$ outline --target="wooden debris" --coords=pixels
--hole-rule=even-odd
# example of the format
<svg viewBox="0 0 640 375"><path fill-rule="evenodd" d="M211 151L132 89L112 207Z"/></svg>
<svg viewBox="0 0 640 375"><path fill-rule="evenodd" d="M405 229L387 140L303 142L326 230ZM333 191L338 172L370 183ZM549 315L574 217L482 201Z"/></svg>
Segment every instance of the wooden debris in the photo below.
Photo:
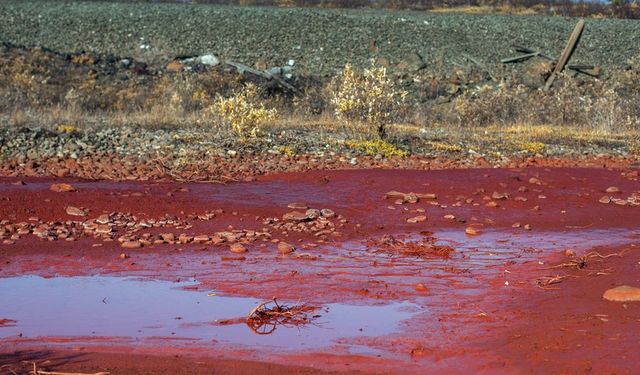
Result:
<svg viewBox="0 0 640 375"><path fill-rule="evenodd" d="M544 91L548 91L550 89L558 75L562 72L567 64L576 48L583 31L585 22L582 18L576 25L558 62L556 65L554 70L547 80L543 89Z"/></svg>
<svg viewBox="0 0 640 375"><path fill-rule="evenodd" d="M270 81L274 81L283 87L293 92L300 93L298 89L284 80L278 76L265 71L255 69L243 64L231 61L226 61L225 64L235 68L241 74L249 73L266 79Z"/></svg>

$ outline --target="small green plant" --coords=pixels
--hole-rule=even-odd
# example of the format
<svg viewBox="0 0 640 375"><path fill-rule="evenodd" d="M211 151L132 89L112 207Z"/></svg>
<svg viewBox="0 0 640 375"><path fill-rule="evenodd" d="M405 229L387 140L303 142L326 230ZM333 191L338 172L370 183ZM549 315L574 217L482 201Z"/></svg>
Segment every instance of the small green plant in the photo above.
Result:
<svg viewBox="0 0 640 375"><path fill-rule="evenodd" d="M351 65L347 64L341 74L334 79L331 102L335 109L335 114L339 119L349 121L361 121L376 126L377 133L381 140L386 138L386 126L398 116L399 111L404 104L407 92L396 88L393 82L387 75L385 68L372 65L369 69L365 69L361 72L355 70Z"/></svg>
<svg viewBox="0 0 640 375"><path fill-rule="evenodd" d="M371 156L380 155L386 158L393 156L399 156L403 157L409 155L406 151L399 149L392 144L388 142L381 140L374 140L372 141L345 141L345 145L350 149L356 150Z"/></svg>
<svg viewBox="0 0 640 375"><path fill-rule="evenodd" d="M229 98L218 97L212 108L214 113L224 120L240 138L244 139L248 137L256 137L265 124L275 120L277 116L277 110L272 108L268 109L260 101L258 97L258 91L255 85L251 84L247 84L244 88Z"/></svg>

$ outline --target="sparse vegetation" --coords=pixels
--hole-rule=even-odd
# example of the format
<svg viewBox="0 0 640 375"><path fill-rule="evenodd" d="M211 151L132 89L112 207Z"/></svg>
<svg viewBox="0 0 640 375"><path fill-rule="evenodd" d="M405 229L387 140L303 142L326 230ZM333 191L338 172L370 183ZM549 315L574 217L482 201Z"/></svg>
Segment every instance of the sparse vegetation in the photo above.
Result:
<svg viewBox="0 0 640 375"><path fill-rule="evenodd" d="M346 65L341 74L334 80L331 100L337 118L346 121L361 121L374 126L380 139L385 139L387 134L386 126L398 118L401 109L405 102L407 92L397 88L391 78L387 74L385 67L376 67L373 63L369 69L365 69L361 72L356 70L350 65Z"/></svg>
<svg viewBox="0 0 640 375"><path fill-rule="evenodd" d="M374 156L379 155L386 158L394 156L407 156L408 154L406 151L399 149L390 143L382 140L364 141L354 141L350 140L345 142L345 145L350 149L356 150L361 152L367 155Z"/></svg>
<svg viewBox="0 0 640 375"><path fill-rule="evenodd" d="M212 107L212 111L222 119L227 125L231 127L236 135L242 139L250 137L256 137L261 129L267 124L275 120L277 115L277 110L273 108L267 109L264 104L260 102L257 87L249 83L241 90L229 98L219 97Z"/></svg>

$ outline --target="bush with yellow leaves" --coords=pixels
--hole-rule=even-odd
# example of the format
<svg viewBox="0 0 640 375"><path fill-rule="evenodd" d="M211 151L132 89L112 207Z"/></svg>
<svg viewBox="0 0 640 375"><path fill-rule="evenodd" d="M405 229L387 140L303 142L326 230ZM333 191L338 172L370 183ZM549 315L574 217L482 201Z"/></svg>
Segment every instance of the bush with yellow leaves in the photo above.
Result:
<svg viewBox="0 0 640 375"><path fill-rule="evenodd" d="M376 67L373 63L369 69L365 69L361 72L354 69L351 65L347 64L341 74L334 79L331 102L335 109L335 115L340 119L348 121L361 121L376 126L378 135L382 139L386 137L386 126L395 120L404 104L407 92L396 88L393 82L388 76L384 67Z"/></svg>
<svg viewBox="0 0 640 375"><path fill-rule="evenodd" d="M240 138L244 139L248 137L256 137L261 129L266 124L275 120L277 116L277 111L275 108L267 109L260 101L258 95L258 91L255 85L249 83L241 90L234 95L228 98L218 97L212 108L213 113L219 116Z"/></svg>

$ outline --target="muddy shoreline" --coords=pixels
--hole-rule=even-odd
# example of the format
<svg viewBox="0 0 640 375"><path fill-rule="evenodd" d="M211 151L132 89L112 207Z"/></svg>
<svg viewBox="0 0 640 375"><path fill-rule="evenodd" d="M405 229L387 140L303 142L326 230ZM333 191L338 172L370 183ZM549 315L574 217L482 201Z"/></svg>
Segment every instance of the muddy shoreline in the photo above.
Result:
<svg viewBox="0 0 640 375"><path fill-rule="evenodd" d="M67 336L64 321L48 335L3 335L0 346L4 363L15 366L21 353L46 349L57 355L74 351L80 359L48 368L111 371L115 373L153 372L148 355L161 357L159 364L178 354L176 365L204 374L211 370L212 356L224 359L217 368L234 374L259 369L276 372L294 363L306 369L290 368L286 371L329 371L469 373L569 373L583 371L633 373L638 369L632 358L638 305L603 301L604 290L622 284L637 285L640 211L632 197L637 193L637 168L529 168L422 171L408 170L349 170L275 174L254 177L254 181L222 185L160 182L106 182L65 179L3 177L0 184L1 214L5 226L25 223L30 232L0 246L0 275L7 281L33 276L42 282L90 277L129 277L173 283L181 294L203 302L232 297L266 300L275 296L289 303L302 301L340 311L335 303L366 310L407 302L411 305L382 314L389 320L350 334L348 330L314 329L279 327L276 334L293 337L291 346L275 335L267 346L244 325L231 325L235 333L226 339L219 326L207 325L216 342L189 338L189 329L199 320L185 315L173 331L188 340L136 338L135 329L121 338L90 334ZM293 224L285 216L303 204L311 209L330 209L336 216L309 219ZM92 230L57 232L62 228L97 221L103 214L112 230L108 235ZM384 197L391 190L433 194L415 203ZM328 334L328 343L305 349L301 344ZM12 327L0 327L0 332L19 329L21 317L0 314L0 318L17 320ZM52 184L69 183L77 191L59 192L50 190ZM141 242L140 248L124 248L121 237ZM294 253L279 253L279 241L294 245ZM239 255L229 251L233 243L241 243L248 251ZM160 321L158 330L176 324L173 316ZM86 216L68 215L68 206L80 208ZM102 293L117 301L119 287ZM329 325L337 322L334 314L322 312ZM176 240L159 242L164 234L172 233ZM193 281L196 285L181 288L177 281ZM132 351L141 358L139 363L124 354ZM33 229L45 226L50 232L44 236ZM392 331L381 334L376 327L390 327ZM245 307L229 315L243 317ZM157 219L172 216L171 223ZM424 215L426 220L409 220ZM399 323L389 323L398 315ZM224 232L236 233L231 239Z"/></svg>

